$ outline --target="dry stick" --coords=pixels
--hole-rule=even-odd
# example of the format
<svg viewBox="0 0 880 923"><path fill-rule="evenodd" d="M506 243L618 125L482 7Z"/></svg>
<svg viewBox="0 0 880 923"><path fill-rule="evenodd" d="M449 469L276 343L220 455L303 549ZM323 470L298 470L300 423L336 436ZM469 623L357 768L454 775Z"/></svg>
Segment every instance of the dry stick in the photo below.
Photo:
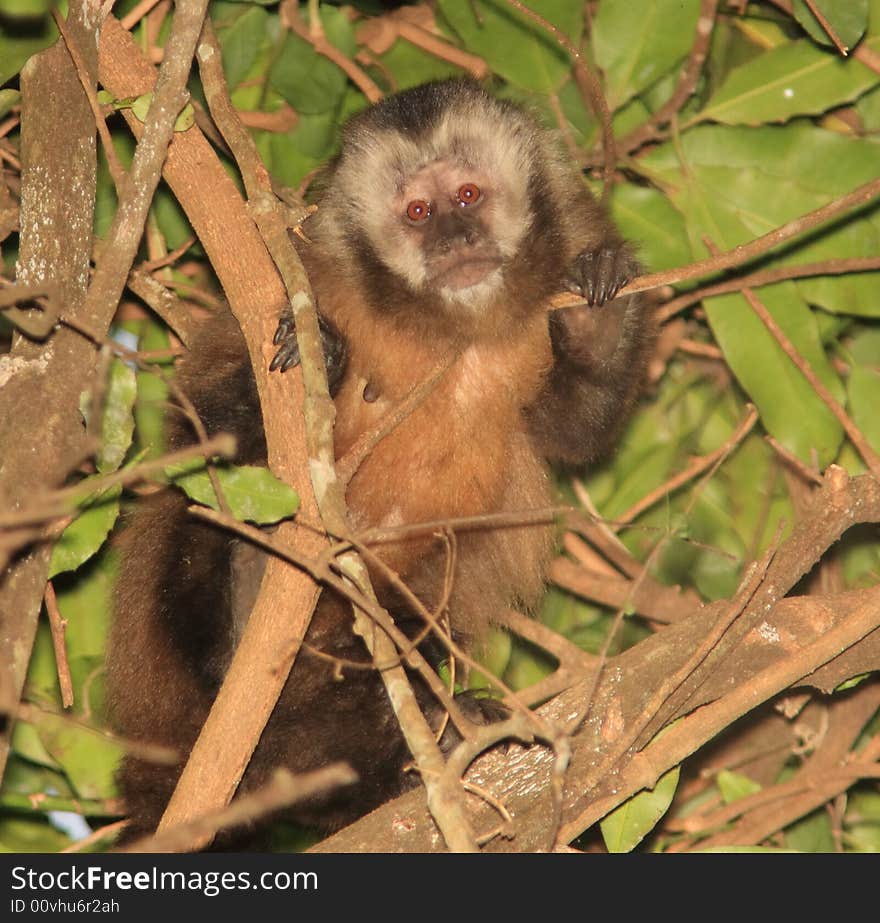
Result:
<svg viewBox="0 0 880 923"><path fill-rule="evenodd" d="M806 481L821 485L823 480L820 472L808 466L799 458L770 435L765 435L765 439L774 450L778 454L806 480Z"/></svg>
<svg viewBox="0 0 880 923"><path fill-rule="evenodd" d="M563 32L553 24L518 0L506 0L507 3L528 17L554 36L559 44L569 55L573 61L576 84L601 124L604 163L603 176L606 197L610 189L611 180L616 166L617 155L612 123L612 117L599 80L584 60L580 52Z"/></svg>
<svg viewBox="0 0 880 923"><path fill-rule="evenodd" d="M328 393L316 313L306 277L290 240L278 203L254 144L232 108L222 71L220 49L207 19L198 53L202 77L213 117L234 154L247 189L251 212L286 285L293 309L306 389L305 413L309 460L321 517L331 534L344 535L348 528L343 485L335 475L332 430L334 408ZM445 762L429 725L419 707L402 665L382 670L381 675L408 746L426 783L430 809L451 851L477 852L478 848L466 814L462 789L441 777ZM363 638L375 662L392 661L396 651L390 637L355 609L355 631ZM348 577L363 594L376 603L365 567L355 554L349 554L339 561Z"/></svg>
<svg viewBox="0 0 880 923"><path fill-rule="evenodd" d="M130 273L126 284L128 289L144 301L168 326L186 347L191 343L197 326L189 309L184 301L178 297L172 289L156 278L137 269L133 269Z"/></svg>
<svg viewBox="0 0 880 923"><path fill-rule="evenodd" d="M625 512L615 517L615 524L622 525L630 522L661 499L669 495L704 471L723 461L727 456L745 437L752 429L758 418L757 410L749 404L747 416L725 443L709 454L692 459L686 468L663 484L650 492Z"/></svg>
<svg viewBox="0 0 880 923"><path fill-rule="evenodd" d="M617 142L618 149L631 154L643 145L662 136L662 129L679 111L694 92L699 76L708 53L719 0L702 0L696 26L695 36L689 57L671 97L648 121Z"/></svg>
<svg viewBox="0 0 880 923"><path fill-rule="evenodd" d="M312 45L315 51L337 65L361 91L372 104L378 102L384 95L381 90L367 74L341 51L328 41L321 23L317 0L308 0L309 16L308 26L302 21L296 0L284 0L281 6L282 18L283 23Z"/></svg>
<svg viewBox="0 0 880 923"><path fill-rule="evenodd" d="M189 851L193 842L210 841L219 831L253 822L309 798L324 794L357 781L357 774L346 764L337 762L308 773L295 775L283 768L275 770L271 779L265 786L239 798L232 805L171 827L163 828L157 833L129 844L120 852L141 852L160 853Z"/></svg>
<svg viewBox="0 0 880 923"><path fill-rule="evenodd" d="M93 80L65 21L57 9L52 9L52 16L63 39L95 119L96 127L101 138L112 180L118 196L125 180L126 174L120 162L96 94Z"/></svg>
<svg viewBox="0 0 880 923"><path fill-rule="evenodd" d="M652 581L644 581L641 587L634 588L632 581L613 574L599 573L579 563L574 563L563 557L559 557L552 563L548 576L553 583L577 595L592 600L615 610L631 606L635 613L653 622L664 624L671 624L687 616L701 606L699 599L694 599L674 587L667 587Z"/></svg>
<svg viewBox="0 0 880 923"><path fill-rule="evenodd" d="M70 853L78 853L87 850L91 850L91 847L123 831L128 824L128 820L122 819L105 825L96 829L87 836L60 850L61 854Z"/></svg>
<svg viewBox="0 0 880 923"><path fill-rule="evenodd" d="M669 301L657 311L656 316L659 322L664 322L691 305L713 296L733 292L738 292L747 287L755 288L785 280L825 275L845 274L880 270L880 257L858 257L852 258L831 259L826 261L762 270L743 276L693 290Z"/></svg>
<svg viewBox="0 0 880 923"><path fill-rule="evenodd" d="M720 828L749 813L759 810L763 813L766 806L775 801L825 785L836 775L840 782L850 783L861 776L864 770L877 772L876 753L851 753L853 745L864 726L880 705L880 686L866 684L856 694L854 698L846 701L839 700L830 707L847 710L843 722L834 722L830 749L824 741L822 751L816 751L792 778L718 808L680 819L669 825L671 830L684 832L693 835Z"/></svg>
<svg viewBox="0 0 880 923"><path fill-rule="evenodd" d="M799 650L762 671L724 698L703 706L667 728L665 733L635 755L619 774L619 791L634 791L653 786L658 776L658 768L677 765L695 750L699 742L713 738L753 707L792 685L815 670L818 664L825 664L875 630L880 622L880 587L870 593L868 602L860 606L842 621ZM621 801L615 795L594 802L565 824L560 833L560 840L569 841L600 819Z"/></svg>
<svg viewBox="0 0 880 923"><path fill-rule="evenodd" d="M805 0L806 4L822 28L843 56L847 56L849 49L843 43L830 23L813 0Z"/></svg>
<svg viewBox="0 0 880 923"><path fill-rule="evenodd" d="M880 56L868 46L864 42L860 41L853 53L853 57L880 75ZM793 17L793 9L791 0L770 0L770 2L789 15Z"/></svg>
<svg viewBox="0 0 880 923"><path fill-rule="evenodd" d="M436 673L431 670L423 656L397 627L384 609L337 573L328 563L332 556L324 555L314 558L304 555L289 544L279 540L277 533L271 534L208 508L192 507L189 511L192 515L218 525L304 571L317 581L346 598L360 611L366 614L382 628L401 651L400 655L393 654L385 661L374 661L367 665L330 655L308 645L302 645L314 655L346 668L363 669L367 668L384 672L400 665L405 660L422 674L431 690L453 718L455 724L465 733L470 723L464 716Z"/></svg>
<svg viewBox="0 0 880 923"><path fill-rule="evenodd" d="M4 121L0 123L0 139L4 138L9 133L20 124L21 118L19 115L12 115Z"/></svg>
<svg viewBox="0 0 880 923"><path fill-rule="evenodd" d="M466 52L451 45L438 36L433 34L415 23L408 21L404 15L406 8L392 15L392 20L399 36L419 48L439 59L447 61L468 71L477 79L484 79L489 73L489 68L485 61L477 56Z"/></svg>
<svg viewBox="0 0 880 923"><path fill-rule="evenodd" d="M149 273L159 269L164 268L177 261L197 240L196 236L191 236L171 252L166 253L161 257L143 262L139 265L138 270Z"/></svg>
<svg viewBox="0 0 880 923"><path fill-rule="evenodd" d="M880 753L880 737L875 736L861 751L854 751L854 747L867 723L876 712L880 701L880 687L875 683L865 683L849 697L835 697L823 711L826 723L821 733L820 743L797 771L793 778L756 794L736 801L733 805L709 813L704 829L721 828L739 816L739 820L732 826L700 843L699 848L723 845L741 845L758 843L846 791L859 777L877 777L880 769L876 761ZM669 851L686 851L690 844L680 842ZM729 814L728 808L741 807L740 811Z"/></svg>
<svg viewBox="0 0 880 923"><path fill-rule="evenodd" d="M753 240L711 257L680 267L639 277L621 289L617 296L632 294L699 277L714 272L737 266L763 254L783 242L799 235L847 210L867 204L880 193L880 177L860 186L849 193L819 208L800 216ZM583 299L570 295L556 295L551 301L551 309L559 308L582 303Z"/></svg>
<svg viewBox="0 0 880 923"><path fill-rule="evenodd" d="M67 623L60 611L52 582L47 580L44 596L44 600L50 623L57 672L61 694L63 708L70 708L74 703L74 695L70 670L65 641L65 636Z"/></svg>
<svg viewBox="0 0 880 923"><path fill-rule="evenodd" d="M752 308L787 355L807 380L811 386L841 424L851 441L875 476L880 477L880 456L873 449L864 435L814 372L807 361L803 358L764 305L755 295L751 289L746 288L742 291Z"/></svg>
<svg viewBox="0 0 880 923"><path fill-rule="evenodd" d="M137 23L157 5L162 0L141 0L133 9L120 20L121 24L126 31L130 31Z"/></svg>
<svg viewBox="0 0 880 923"><path fill-rule="evenodd" d="M686 338L681 338L676 345L676 348L684 353L706 359L724 361L724 355L722 350L715 346Z"/></svg>

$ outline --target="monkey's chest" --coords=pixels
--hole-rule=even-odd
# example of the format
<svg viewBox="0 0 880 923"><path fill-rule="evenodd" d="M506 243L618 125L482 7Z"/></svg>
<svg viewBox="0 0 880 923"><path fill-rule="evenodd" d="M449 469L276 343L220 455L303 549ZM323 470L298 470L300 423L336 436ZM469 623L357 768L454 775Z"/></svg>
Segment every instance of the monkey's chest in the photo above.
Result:
<svg viewBox="0 0 880 923"><path fill-rule="evenodd" d="M532 401L540 385L543 359L534 348L516 350L470 346L423 397L373 446L350 483L347 501L358 526L390 527L479 515L503 509L506 486L520 476L513 469L522 454L511 451L514 440L521 441L524 427L522 408ZM393 394L365 402L362 381L351 381L338 399L337 445L342 455L367 433L374 432L426 376L412 375L410 381L388 378Z"/></svg>

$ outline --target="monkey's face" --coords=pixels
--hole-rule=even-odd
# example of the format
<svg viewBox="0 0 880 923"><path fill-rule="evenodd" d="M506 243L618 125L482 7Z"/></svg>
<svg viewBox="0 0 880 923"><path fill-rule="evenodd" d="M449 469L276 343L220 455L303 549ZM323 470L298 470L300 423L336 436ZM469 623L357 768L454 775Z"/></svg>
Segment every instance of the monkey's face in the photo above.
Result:
<svg viewBox="0 0 880 923"><path fill-rule="evenodd" d="M508 243L499 232L498 208L504 198L497 185L485 171L457 161L438 160L421 168L399 184L387 215L388 236L396 240L397 246L385 251L387 263L414 291L436 291L444 300L471 302L488 298L502 285L504 260L512 255Z"/></svg>
<svg viewBox="0 0 880 923"><path fill-rule="evenodd" d="M531 123L472 88L461 87L435 109L430 105L415 118L408 105L398 114L394 100L363 114L347 132L328 198L319 206L318 219L333 251L351 256L374 301L385 310L406 310L407 305L433 317L438 309L453 322L468 317L476 321L502 300L514 267L523 262L523 248L534 220L528 185L535 145Z"/></svg>

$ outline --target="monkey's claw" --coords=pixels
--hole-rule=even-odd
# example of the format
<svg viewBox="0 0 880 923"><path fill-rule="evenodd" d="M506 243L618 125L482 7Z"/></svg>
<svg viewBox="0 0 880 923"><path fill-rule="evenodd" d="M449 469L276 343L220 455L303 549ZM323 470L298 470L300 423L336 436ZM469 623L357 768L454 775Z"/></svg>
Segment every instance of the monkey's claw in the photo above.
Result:
<svg viewBox="0 0 880 923"><path fill-rule="evenodd" d="M270 364L270 371L280 370L282 373L299 364L301 360L300 353L296 337L296 330L292 314L282 313L273 338L273 344L280 347Z"/></svg>
<svg viewBox="0 0 880 923"><path fill-rule="evenodd" d="M329 321L319 314L318 319L322 345L331 395L335 394L344 374L347 364L347 346L341 335ZM273 339L273 344L280 347L270 363L270 371L279 370L283 372L301 363L301 357L296 335L295 321L290 307L282 311Z"/></svg>
<svg viewBox="0 0 880 923"><path fill-rule="evenodd" d="M634 275L634 262L627 246L621 243L603 245L595 249L582 251L575 259L568 275L564 280L565 287L574 294L582 295L590 306L600 306L613 299L620 290Z"/></svg>

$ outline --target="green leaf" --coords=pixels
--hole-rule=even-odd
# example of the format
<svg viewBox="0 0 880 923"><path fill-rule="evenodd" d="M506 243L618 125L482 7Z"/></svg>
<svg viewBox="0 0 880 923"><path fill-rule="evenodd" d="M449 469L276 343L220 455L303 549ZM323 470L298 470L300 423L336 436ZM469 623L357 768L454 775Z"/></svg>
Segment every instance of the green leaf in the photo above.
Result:
<svg viewBox="0 0 880 923"><path fill-rule="evenodd" d="M12 108L20 103L21 95L19 91L14 89L2 89L0 92L0 118L4 117Z"/></svg>
<svg viewBox="0 0 880 923"><path fill-rule="evenodd" d="M217 466L216 471L224 497L233 515L237 519L263 525L274 523L293 515L299 507L299 496L294 490L275 477L267 468L252 466ZM191 499L218 511L220 507L208 476L201 461L196 460L203 468L193 471L194 463L185 463L166 467L165 472Z"/></svg>
<svg viewBox="0 0 880 923"><path fill-rule="evenodd" d="M20 19L37 19L46 15L53 5L52 0L0 0L0 15L7 17L11 20Z"/></svg>
<svg viewBox="0 0 880 923"><path fill-rule="evenodd" d="M117 556L108 548L85 568L56 580L54 584L59 609L67 624L65 636L66 645L73 673L75 661L95 660L103 655L112 601L112 592L117 570ZM93 698L97 684L92 682L88 691L90 711L94 712L98 704ZM81 693L75 681L77 700L81 702Z"/></svg>
<svg viewBox="0 0 880 923"><path fill-rule="evenodd" d="M104 403L102 425L102 443L96 456L96 467L101 474L111 473L119 468L131 444L134 430L133 409L137 392L135 371L118 359L111 361Z"/></svg>
<svg viewBox="0 0 880 923"><path fill-rule="evenodd" d="M867 132L876 133L880 128L880 87L871 90L860 97L856 103L856 110L862 121L864 128Z"/></svg>
<svg viewBox="0 0 880 923"><path fill-rule="evenodd" d="M700 236L708 233L722 249L746 242L875 178L880 147L876 141L847 137L801 122L756 128L713 126L701 126L683 134L680 145L662 145L639 162L643 170L669 191L672 201L686 216L695 258L706 255ZM805 240L787 244L776 259L785 264L798 264L844 256L872 256L880 252L880 212L876 208L854 212L811 233ZM876 272L801 279L796 284L805 299L830 311L880 317Z"/></svg>
<svg viewBox="0 0 880 923"><path fill-rule="evenodd" d="M260 6L238 6L231 17L224 19L223 24L217 26L217 37L221 46L224 74L230 90L234 90L247 74L257 59L266 36L270 15Z"/></svg>
<svg viewBox="0 0 880 923"><path fill-rule="evenodd" d="M824 807L803 818L784 830L784 843L787 848L809 853L835 853L836 843L832 828L831 819Z"/></svg>
<svg viewBox="0 0 880 923"><path fill-rule="evenodd" d="M338 107L346 92L347 78L344 72L326 57L317 53L309 43L291 31L287 36L280 53L269 71L269 83L299 114L317 114L326 113ZM323 6L321 13L321 19L328 40L350 57L356 51L352 27L341 11Z"/></svg>
<svg viewBox="0 0 880 923"><path fill-rule="evenodd" d="M60 764L76 793L85 798L97 799L111 797L115 794L114 774L116 765L124 752L123 747L91 729L70 722L66 717L43 714L34 722L41 740L56 761Z"/></svg>
<svg viewBox="0 0 880 923"><path fill-rule="evenodd" d="M174 125L174 132L183 132L189 129L195 123L195 110L191 103L187 103L178 115Z"/></svg>
<svg viewBox="0 0 880 923"><path fill-rule="evenodd" d="M153 96L152 92L148 92L134 98L128 107L140 122L145 122ZM126 108L124 100L117 104L117 108Z"/></svg>
<svg viewBox="0 0 880 923"><path fill-rule="evenodd" d="M852 48L864 34L868 25L868 0L812 0L815 6L823 16L845 48ZM825 45L834 45L833 40L804 0L794 0L792 12L795 18L815 41Z"/></svg>
<svg viewBox="0 0 880 923"><path fill-rule="evenodd" d="M12 815L0 819L0 852L21 854L26 853L57 853L71 844L70 838L59 831L44 817L38 815L26 816Z"/></svg>
<svg viewBox="0 0 880 923"><path fill-rule="evenodd" d="M169 250L182 245L193 236L193 229L176 199L166 187L160 186L153 199L153 208L158 225Z"/></svg>
<svg viewBox="0 0 880 923"><path fill-rule="evenodd" d="M454 0L438 0L438 11L467 49L483 58L491 69L513 85L526 89L547 92L555 91L570 72L571 62L555 38L538 25L500 0L477 0L472 4ZM557 27L577 45L583 28L583 14L581 5L567 0L530 0L528 7Z"/></svg>
<svg viewBox="0 0 880 923"><path fill-rule="evenodd" d="M323 164L335 152L339 120L337 110L315 115L301 115L294 131L281 134L275 133L265 133L256 142L273 176L278 182L296 188L305 176Z"/></svg>
<svg viewBox="0 0 880 923"><path fill-rule="evenodd" d="M153 93L149 92L130 99L118 100L113 103L115 109L120 110L128 107L140 122L145 122L153 99ZM186 103L175 120L174 131L179 132L185 131L194 124L194 109L191 103Z"/></svg>
<svg viewBox="0 0 880 923"><path fill-rule="evenodd" d="M404 90L432 80L439 80L459 74L460 70L450 63L431 55L427 55L419 48L407 41L398 39L380 59L383 67L394 77L394 86L400 90Z"/></svg>
<svg viewBox="0 0 880 923"><path fill-rule="evenodd" d="M874 450L880 452L880 401L880 370L856 365L851 368L847 384L850 413L855 424L862 432Z"/></svg>
<svg viewBox="0 0 880 923"><path fill-rule="evenodd" d="M729 124L757 125L775 121L784 122L797 115L818 114L855 99L880 80L875 72L854 58L841 59L838 55L818 48L810 40L798 40L769 51L733 70L699 115L698 120L712 120ZM867 41L865 46L876 52L880 49L880 36Z"/></svg>
<svg viewBox="0 0 880 923"><path fill-rule="evenodd" d="M678 783L680 768L676 766L661 777L653 789L640 792L625 802L603 819L600 824L603 838L607 849L612 853L623 853L632 851L656 825L667 810L673 799Z"/></svg>
<svg viewBox="0 0 880 923"><path fill-rule="evenodd" d="M720 770L716 780L725 804L730 804L738 799L760 791L762 786L747 776L727 770Z"/></svg>
<svg viewBox="0 0 880 923"><path fill-rule="evenodd" d="M17 27L11 16L8 21L0 16L0 85L4 84L12 77L17 74L29 58L51 45L59 36L53 21L47 17L38 26L26 31Z"/></svg>
<svg viewBox="0 0 880 923"><path fill-rule="evenodd" d="M135 427L138 448L149 458L155 458L162 454L165 445L164 428L164 408L168 399L169 386L158 370L140 370L136 372L137 384L137 399L134 407ZM171 344L166 327L151 317L140 322L138 326L138 348L143 351L167 350Z"/></svg>
<svg viewBox="0 0 880 923"><path fill-rule="evenodd" d="M824 468L835 458L843 436L842 426L774 338L743 297L739 295L725 295L705 300L704 305L713 333L733 372L758 409L765 428L788 449L809 464L816 451L820 468ZM815 321L809 308L797 295L797 289L790 283L762 288L760 295L761 301L795 347L835 396L839 396L841 387L821 347Z"/></svg>
<svg viewBox="0 0 880 923"><path fill-rule="evenodd" d="M693 43L700 4L699 0L657 0L634 7L632 0L603 0L596 12L591 37L595 58L605 75L605 89L610 109L615 110L672 70L686 57Z"/></svg>
<svg viewBox="0 0 880 923"><path fill-rule="evenodd" d="M86 507L63 532L53 548L48 575L50 579L63 572L75 570L92 557L103 545L119 515L119 497L121 493L121 487L113 487L95 495L86 502ZM87 485L90 479L85 479L82 484Z"/></svg>
<svg viewBox="0 0 880 923"><path fill-rule="evenodd" d="M687 243L684 219L665 195L650 187L641 187L630 183L615 188L612 200L612 214L624 237L637 245L639 260L653 272L684 265L691 261L691 255Z"/></svg>

